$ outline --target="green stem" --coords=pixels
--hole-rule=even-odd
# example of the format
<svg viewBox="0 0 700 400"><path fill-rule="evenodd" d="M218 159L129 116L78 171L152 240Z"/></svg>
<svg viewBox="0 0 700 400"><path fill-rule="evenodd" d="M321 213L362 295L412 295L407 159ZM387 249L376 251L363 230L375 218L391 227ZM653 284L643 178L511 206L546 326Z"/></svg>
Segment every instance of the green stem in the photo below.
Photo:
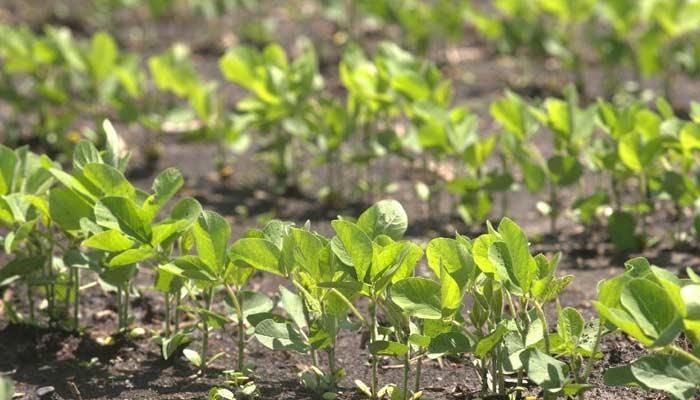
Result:
<svg viewBox="0 0 700 400"><path fill-rule="evenodd" d="M242 303L242 299L233 290L230 285L226 284L225 287L227 293L231 301L234 306L239 323L238 335L238 339L237 343L238 349L237 368L239 372L242 372L244 368L244 359L245 337L245 330L243 318Z"/></svg>
<svg viewBox="0 0 700 400"><path fill-rule="evenodd" d="M74 268L74 294L73 313L74 327L75 331L79 331L79 317L80 295L80 282L81 284L80 269L78 268Z"/></svg>
<svg viewBox="0 0 700 400"><path fill-rule="evenodd" d="M405 400L409 399L408 398L409 384L410 362L410 351L405 353L404 360L404 364L403 368L404 372L403 377L403 387L402 398Z"/></svg>
<svg viewBox="0 0 700 400"><path fill-rule="evenodd" d="M178 290L175 296L175 322L174 320L175 328L175 332L178 332L180 329L180 318L181 314L180 310L181 298L181 294L180 290Z"/></svg>
<svg viewBox="0 0 700 400"><path fill-rule="evenodd" d="M369 327L370 331L370 342L371 344L376 342L377 330L377 323L376 306L375 299L371 297L369 305L370 325ZM378 359L376 355L372 355L371 367L372 371L371 386L371 400L378 400Z"/></svg>
<svg viewBox="0 0 700 400"><path fill-rule="evenodd" d="M415 375L414 392L416 392L420 391L421 384L421 380L422 366L423 356L419 355L416 362L416 371Z"/></svg>
<svg viewBox="0 0 700 400"><path fill-rule="evenodd" d="M203 336L202 341L201 370L203 371L207 369L208 359L208 349L209 329L208 318L204 317L202 321L202 330ZM213 294L213 288L206 289L205 298L205 307L206 311L210 311Z"/></svg>
<svg viewBox="0 0 700 400"><path fill-rule="evenodd" d="M684 358L689 361L696 364L696 365L700 366L700 358L689 352L675 345L671 345L666 348L673 354L682 358Z"/></svg>
<svg viewBox="0 0 700 400"><path fill-rule="evenodd" d="M171 333L170 321L171 313L171 297L169 293L165 293L164 295L165 305L165 335L166 337L170 337Z"/></svg>
<svg viewBox="0 0 700 400"><path fill-rule="evenodd" d="M542 326L544 345L545 353L550 356L550 350L549 329L548 324L543 310L540 304L535 300L533 303L536 309L538 317L542 321Z"/></svg>

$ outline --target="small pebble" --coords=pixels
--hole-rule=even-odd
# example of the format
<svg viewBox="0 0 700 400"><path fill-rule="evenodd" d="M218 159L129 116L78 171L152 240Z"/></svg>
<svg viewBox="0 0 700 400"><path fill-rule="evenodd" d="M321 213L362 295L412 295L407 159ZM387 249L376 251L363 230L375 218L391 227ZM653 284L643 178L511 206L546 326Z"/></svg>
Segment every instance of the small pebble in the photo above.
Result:
<svg viewBox="0 0 700 400"><path fill-rule="evenodd" d="M40 398L47 398L55 392L55 388L52 386L45 386L37 389L37 396Z"/></svg>

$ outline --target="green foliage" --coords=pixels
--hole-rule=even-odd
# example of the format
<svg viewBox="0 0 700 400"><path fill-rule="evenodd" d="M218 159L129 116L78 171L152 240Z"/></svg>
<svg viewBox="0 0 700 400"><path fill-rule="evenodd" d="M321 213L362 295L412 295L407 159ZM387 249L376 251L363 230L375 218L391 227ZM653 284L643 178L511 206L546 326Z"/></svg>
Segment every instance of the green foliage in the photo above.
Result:
<svg viewBox="0 0 700 400"><path fill-rule="evenodd" d="M690 280L680 279L666 270L649 264L646 259L636 258L625 263L626 272L601 283L599 287L598 299L594 305L605 322L622 331L645 346L658 351L652 355L644 356L627 365L606 371L605 382L612 385L638 385L645 389L663 390L678 399L691 399L698 389L697 381L700 376L700 360L695 355L694 351L700 344L700 334L697 311L697 301L698 285ZM688 350L676 344L676 339L683 333L691 344Z"/></svg>

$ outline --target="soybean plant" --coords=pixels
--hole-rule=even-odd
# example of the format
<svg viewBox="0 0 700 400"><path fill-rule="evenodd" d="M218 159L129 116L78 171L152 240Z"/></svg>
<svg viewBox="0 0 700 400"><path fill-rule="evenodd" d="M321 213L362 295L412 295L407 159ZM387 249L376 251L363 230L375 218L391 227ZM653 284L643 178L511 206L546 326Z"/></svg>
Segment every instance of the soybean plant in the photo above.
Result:
<svg viewBox="0 0 700 400"><path fill-rule="evenodd" d="M693 399L700 388L700 284L697 274L689 270L689 279L681 279L666 269L651 265L645 258L634 258L625 263L626 272L600 283L598 290L598 300L593 303L604 323L623 332L646 347L651 352L626 365L609 369L604 374L604 382L609 385L632 385L666 392L674 399ZM685 336L685 341L678 340L681 335Z"/></svg>

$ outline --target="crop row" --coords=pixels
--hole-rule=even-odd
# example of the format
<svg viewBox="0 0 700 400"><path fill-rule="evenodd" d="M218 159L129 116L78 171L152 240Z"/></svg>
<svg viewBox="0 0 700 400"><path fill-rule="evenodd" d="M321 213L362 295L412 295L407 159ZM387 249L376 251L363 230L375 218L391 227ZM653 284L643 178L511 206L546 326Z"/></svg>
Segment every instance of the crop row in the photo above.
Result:
<svg viewBox="0 0 700 400"><path fill-rule="evenodd" d="M117 300L118 333L127 333L138 323L130 317L130 298L148 289L162 294L166 312L158 339L164 359L181 354L202 371L223 354L211 355L207 345L212 331L236 325L237 360L222 386L211 390L210 399L255 398L255 378L245 362L245 349L251 337L270 349L308 354L312 365L301 377L301 384L321 397L332 398L345 370L337 364L336 341L341 330L367 332L372 374L369 383L354 382L369 398L414 399L421 397L421 365L425 359L470 355L482 383L481 391L520 398L527 394L526 381L538 385L544 398L579 397L595 387L591 382L602 336L620 330L647 348L649 353L630 363L604 372L606 385L631 385L665 391L675 399L692 399L700 381L700 278L689 268L685 280L638 257L627 262L626 271L599 284L595 307L600 317L587 322L579 310L559 305L559 295L572 282L573 276L556 276L560 255L532 254L526 234L508 217L476 239L459 235L431 239L425 248L404 238L409 218L398 201L381 200L354 219L340 217L331 222L333 236L322 235L310 227L274 220L232 241L230 225L222 216L202 208L196 200L187 197L174 201L184 181L177 169L166 169L155 178L150 193L135 188L123 175L129 156L120 149L120 140L109 122L104 123L106 150L100 152L90 141L79 141L73 156L73 169L65 170L46 156L0 146L0 221L8 233L1 239L7 263L0 270L0 285L23 289L24 307L16 307L17 299L3 302L4 313L14 323L47 324L80 330L80 293L94 281ZM273 299L245 288L255 271L282 277L287 283ZM398 357L404 364L404 382L379 387L378 363L381 357ZM156 271L152 287L137 287L135 277L142 267ZM556 328L547 317L546 307L556 306ZM429 276L418 276L416 267L426 260ZM185 315L198 321L195 325L180 324Z"/></svg>
<svg viewBox="0 0 700 400"><path fill-rule="evenodd" d="M370 199L379 198L393 187L387 169L393 162L412 169L421 180L413 182L417 197L431 204L446 193L456 213L468 224L484 223L501 198L501 214L507 213L509 192L524 188L541 199L536 208L550 219L551 232L555 234L560 216L567 213L586 226L607 225L610 238L620 251L641 249L646 242L645 216L668 203L676 220L694 220L694 228L680 225L672 237L683 241L689 229L698 230L697 201L700 190L695 159L700 143L700 114L692 103L690 121L677 117L669 103L659 97L652 108L638 99L618 104L602 100L583 106L573 86L566 89L563 98L548 97L541 102L529 101L509 91L490 105L491 116L501 127L485 134L482 127L486 124L465 106L451 104L452 84L434 64L416 57L389 42L381 43L370 58L358 46L348 45L337 68L347 94L343 100L324 88L313 46L304 42L293 60L275 43L260 50L244 47L231 48L218 62L223 77L246 91L246 96L234 105L227 105L228 96L218 82L205 80L196 71L184 44L147 59L150 81L134 55L120 52L114 40L106 33L97 33L89 42L73 41L68 30L50 28L40 37L25 29L1 26L0 31L7 40L0 44L3 93L14 110L14 118L4 126L7 134L27 130L69 152L82 135L72 130L76 123L100 119L115 112L121 122L138 123L156 132L173 131L218 144L221 176L228 176L231 155L252 147L277 178L273 189L282 194L303 184L298 161L313 158L326 182L315 188L319 197L331 203L351 199L360 192ZM144 148L147 161L158 157L158 135L150 135ZM576 197L572 204L564 201L563 191ZM94 140L99 135L87 129L82 134Z"/></svg>
<svg viewBox="0 0 700 400"><path fill-rule="evenodd" d="M591 66L601 71L605 96L611 96L620 89L621 77L631 75L639 82L645 79L660 79L665 97L672 97L674 82L679 76L697 77L700 72L700 52L698 48L700 9L694 0L645 0L641 3L635 0L501 0L486 2L466 0L354 0L288 1L284 5L246 0L150 0L144 3L127 0L112 0L108 2L94 2L96 15L87 17L109 24L113 22L106 16L120 8L147 9L155 21L179 15L186 15L211 19L221 18L224 14L249 13L254 17L243 21L238 33L257 44L275 40L274 24L266 23L275 8L294 10L303 8L314 10L313 18L324 18L352 40L362 41L365 30L380 27L382 36L393 36L402 45L422 55L441 50L446 45L458 44L474 32L487 41L499 52L515 56L523 63L526 76L544 67L544 60L553 59L571 73L578 89L585 94L592 74L587 71ZM399 34L391 35L392 28L398 28Z"/></svg>

